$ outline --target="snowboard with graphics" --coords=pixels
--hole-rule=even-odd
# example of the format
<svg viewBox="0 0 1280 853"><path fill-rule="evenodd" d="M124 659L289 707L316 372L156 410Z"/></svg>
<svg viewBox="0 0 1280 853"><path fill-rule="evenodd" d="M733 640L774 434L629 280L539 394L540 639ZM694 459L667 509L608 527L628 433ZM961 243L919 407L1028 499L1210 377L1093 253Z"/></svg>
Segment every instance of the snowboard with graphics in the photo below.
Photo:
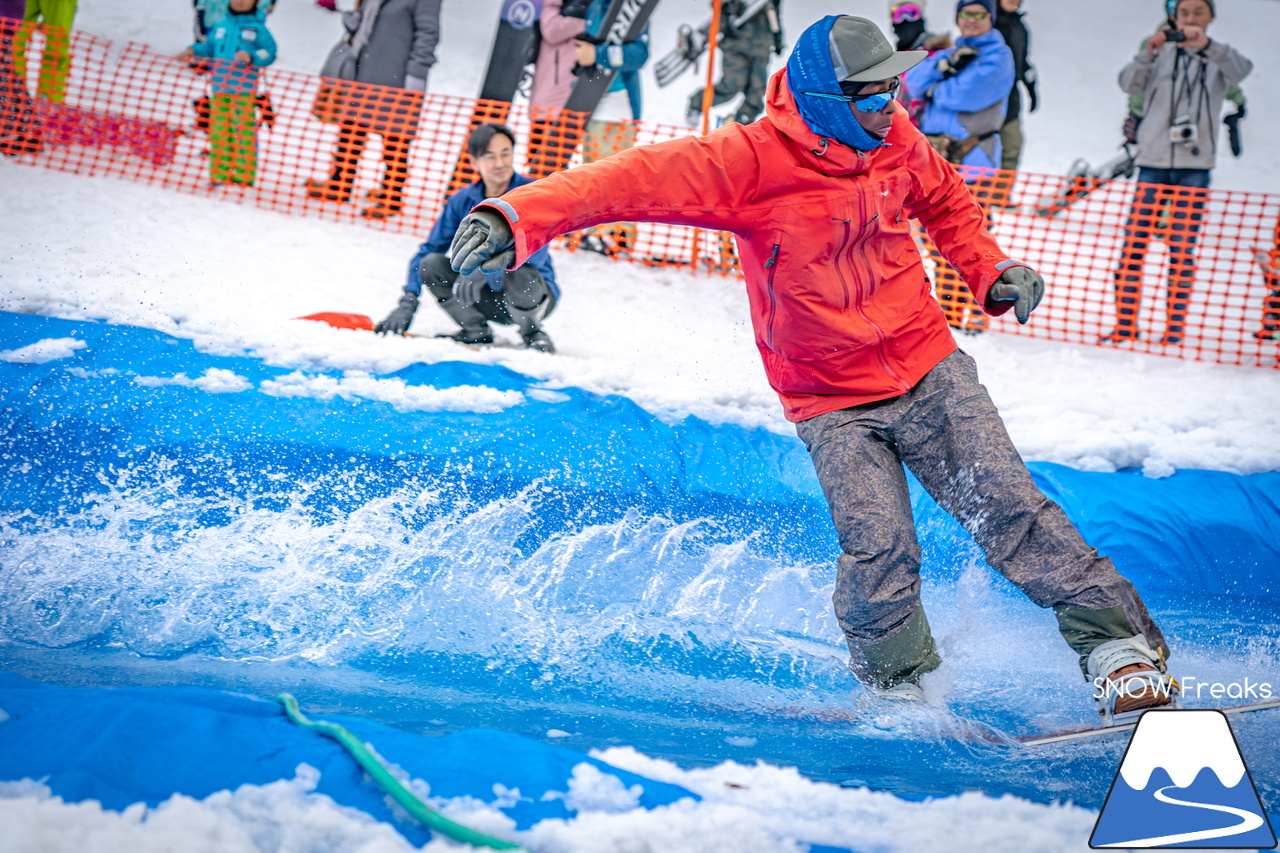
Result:
<svg viewBox="0 0 1280 853"><path fill-rule="evenodd" d="M503 0L498 26L478 101L468 125L468 136L475 127L485 123L505 123L509 110L527 66L536 60L539 46L539 30L537 26L542 12L543 0ZM446 198L479 177L471 167L464 145L446 192Z"/></svg>
<svg viewBox="0 0 1280 853"><path fill-rule="evenodd" d="M531 128L527 172L532 177L542 177L567 167L569 160L581 139L588 121L615 78L617 70L596 64L590 69L574 69L578 76L562 111L535 111ZM659 0L613 0L599 24L593 38L583 39L595 42L600 52L640 39Z"/></svg>
<svg viewBox="0 0 1280 853"><path fill-rule="evenodd" d="M638 40L642 36L658 0L613 0L599 26L594 39L600 50ZM589 114L594 111L616 76L616 69L597 65L580 73L564 109Z"/></svg>

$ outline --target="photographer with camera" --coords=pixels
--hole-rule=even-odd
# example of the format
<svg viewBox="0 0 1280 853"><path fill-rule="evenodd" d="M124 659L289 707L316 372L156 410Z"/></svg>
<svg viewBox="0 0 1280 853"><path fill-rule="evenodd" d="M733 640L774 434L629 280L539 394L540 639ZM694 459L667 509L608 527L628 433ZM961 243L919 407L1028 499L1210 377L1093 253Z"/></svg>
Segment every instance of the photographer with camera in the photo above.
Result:
<svg viewBox="0 0 1280 853"><path fill-rule="evenodd" d="M1208 39L1207 29L1216 16L1213 0L1177 0L1174 15L1176 27L1162 27L1118 76L1123 92L1143 95L1146 115L1137 128L1138 190L1126 225L1124 245L1115 275L1116 325L1101 341L1113 343L1138 339L1142 268L1151 239L1162 239L1168 247L1169 263L1165 326L1161 344L1174 345L1182 343L1195 268L1194 250L1203 219L1211 170L1216 163L1218 124L1227 90L1241 81L1252 71L1252 62L1226 43Z"/></svg>

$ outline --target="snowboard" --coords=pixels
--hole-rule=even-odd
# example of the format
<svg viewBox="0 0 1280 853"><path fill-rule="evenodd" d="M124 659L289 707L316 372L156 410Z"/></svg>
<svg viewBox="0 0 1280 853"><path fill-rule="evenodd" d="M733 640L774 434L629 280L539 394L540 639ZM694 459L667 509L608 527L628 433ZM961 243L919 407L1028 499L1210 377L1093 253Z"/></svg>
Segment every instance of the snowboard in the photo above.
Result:
<svg viewBox="0 0 1280 853"><path fill-rule="evenodd" d="M615 78L617 70L596 65L589 69L574 69L578 76L562 111L553 115L535 115L531 128L527 172L531 177L540 178L565 168L579 143L588 121ZM613 0L599 24L593 41L601 48L637 40L643 34L658 0Z"/></svg>
<svg viewBox="0 0 1280 853"><path fill-rule="evenodd" d="M694 28L686 24L681 26L678 31L676 48L661 58L655 65L655 76L659 87L666 87L699 59L707 51L711 21L709 18L698 27ZM744 25L772 0L746 0L743 10L740 14L733 18L729 26L736 29ZM721 27L717 39L723 36L725 27Z"/></svg>
<svg viewBox="0 0 1280 853"><path fill-rule="evenodd" d="M335 328L363 331L374 331L376 325L373 319L367 315L341 312L321 312L295 318L293 319L321 322ZM525 349L524 345L516 345L496 340L491 344L471 344L455 341L458 345L477 351L487 348ZM424 335L407 332L402 337L444 340L435 335Z"/></svg>
<svg viewBox="0 0 1280 853"><path fill-rule="evenodd" d="M540 36L537 24L541 17L543 0L503 0L498 26L478 101L468 125L467 134L483 123L505 123L510 109L510 104L515 96L527 66L536 59ZM479 177L471 167L464 145L446 191L446 199L462 187L475 181Z"/></svg>
<svg viewBox="0 0 1280 853"><path fill-rule="evenodd" d="M1039 199L1034 206L1035 215L1045 217L1054 217L1078 201L1088 197L1094 191L1116 180L1131 178L1136 170L1133 153L1126 144L1121 152L1094 170L1085 159L1077 159L1072 165L1058 190L1052 195Z"/></svg>
<svg viewBox="0 0 1280 853"><path fill-rule="evenodd" d="M600 47L615 46L640 39L659 0L613 0L599 25L595 40ZM589 114L593 112L614 80L617 70L597 65L580 73L563 109Z"/></svg>
<svg viewBox="0 0 1280 853"><path fill-rule="evenodd" d="M1136 727L1137 721L1118 725L1074 728L1052 733L1020 737L1016 739L1025 746L1039 746L1097 737L1131 730ZM1254 702L1231 706L1222 706L1198 710L1216 710L1228 715L1240 714L1280 708L1280 696Z"/></svg>

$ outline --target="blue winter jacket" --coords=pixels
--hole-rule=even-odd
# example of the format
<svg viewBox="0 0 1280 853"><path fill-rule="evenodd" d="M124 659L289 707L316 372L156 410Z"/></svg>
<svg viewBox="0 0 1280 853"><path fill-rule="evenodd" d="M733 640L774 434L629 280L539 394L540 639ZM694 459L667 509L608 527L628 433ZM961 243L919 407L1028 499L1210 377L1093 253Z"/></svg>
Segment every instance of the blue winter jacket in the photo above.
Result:
<svg viewBox="0 0 1280 853"><path fill-rule="evenodd" d="M405 291L421 294L422 283L419 273L419 264L429 254L438 253L447 254L460 222L472 209L486 198L482 180L478 181L459 190L448 199L426 242L421 245L410 263ZM528 263L541 274L558 300L560 295L549 251L545 246L529 258ZM501 292L503 272L486 274L486 283L493 290ZM514 172L508 190L531 183L533 179Z"/></svg>
<svg viewBox="0 0 1280 853"><path fill-rule="evenodd" d="M229 14L210 30L206 41L191 45L195 56L212 59L210 71L210 87L212 92L222 94L252 94L256 91L258 68L272 64L276 58L276 44L264 21L256 13L244 14ZM240 50L251 56L251 64L246 66L234 58Z"/></svg>
<svg viewBox="0 0 1280 853"><path fill-rule="evenodd" d="M933 86L932 97L927 103L920 121L920 130L926 134L946 134L958 139L966 139L971 135L958 118L959 113L977 112L998 103L1004 111L1015 77L1013 56L1000 32L993 29L982 36L957 38L956 47L968 45L978 49L978 55L957 74L946 80L937 68L938 62L952 55L954 47L939 51L907 72L905 78L908 91L922 95ZM999 139L996 135L994 162L982 147L974 147L963 160L963 165L999 169L1000 157Z"/></svg>
<svg viewBox="0 0 1280 853"><path fill-rule="evenodd" d="M619 45L607 46L602 44L597 46L597 65L614 68L618 70L608 90L614 92L626 89L633 119L640 120L642 116L642 98L640 70L649 60L649 35L647 25L639 39ZM587 12L585 31L595 37L600 37L599 28L612 0L592 0Z"/></svg>

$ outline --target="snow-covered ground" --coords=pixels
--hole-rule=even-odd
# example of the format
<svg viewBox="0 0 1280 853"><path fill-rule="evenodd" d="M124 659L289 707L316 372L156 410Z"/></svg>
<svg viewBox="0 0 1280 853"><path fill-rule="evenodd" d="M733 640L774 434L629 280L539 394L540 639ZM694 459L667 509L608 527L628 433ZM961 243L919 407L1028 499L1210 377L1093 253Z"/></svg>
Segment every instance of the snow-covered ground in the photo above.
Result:
<svg viewBox="0 0 1280 853"><path fill-rule="evenodd" d="M0 162L0 309L141 325L192 339L209 352L251 354L273 364L387 373L417 361L466 360L501 364L549 383L626 396L668 420L693 415L712 421L790 431L764 378L751 337L744 294L736 280L649 270L580 255L555 255L566 296L548 326L561 352L553 357L511 349L475 352L428 338L383 338L290 319L320 310L381 314L393 307L418 238L308 220L112 181L45 172ZM974 356L1023 456L1095 471L1135 465L1154 477L1185 467L1249 473L1280 469L1280 371L1210 365L986 334L960 342ZM1094 814L1085 809L970 794L922 804L810 782L785 769L728 765L690 772L622 749L604 754L607 761L702 792L704 805L617 816L587 815L564 826L547 826L540 840L547 850L793 850L786 837L819 837L802 827L827 826L834 841L852 826L869 851L949 847L953 850L1082 851ZM27 825L48 850L257 850L256 831L294 824L295 850L407 850L403 840L282 783L269 791L243 790L199 803L177 799L149 817L54 804L32 787L16 807L2 798L24 792L0 790L1 825ZM1026 120L1026 169L1054 173L1082 154L1097 163L1114 151L1124 107L1114 76L1161 14L1158 0L1027 1L1044 106ZM1279 192L1280 74L1280 1L1218 0L1219 19L1210 33L1237 46L1255 61L1243 159L1222 159L1214 180L1217 187ZM446 1L439 61L430 80L431 90L472 97L477 91L496 15L497 0ZM80 7L76 27L111 38L137 40L176 54L190 37L190 6L184 2L91 0ZM281 45L280 67L314 71L339 32L336 17L306 0L282 0L270 22ZM883 0L790 0L782 6L790 39L822 13L848 12L887 22ZM664 0L652 23L655 57L669 48L676 24L703 18L704 0ZM651 120L677 122L694 79L688 76L664 91L645 78ZM426 336L450 328L446 318L427 305L414 328ZM937 0L928 6L935 28L950 15L951 4ZM0 852L14 851L15 835L0 831Z"/></svg>

